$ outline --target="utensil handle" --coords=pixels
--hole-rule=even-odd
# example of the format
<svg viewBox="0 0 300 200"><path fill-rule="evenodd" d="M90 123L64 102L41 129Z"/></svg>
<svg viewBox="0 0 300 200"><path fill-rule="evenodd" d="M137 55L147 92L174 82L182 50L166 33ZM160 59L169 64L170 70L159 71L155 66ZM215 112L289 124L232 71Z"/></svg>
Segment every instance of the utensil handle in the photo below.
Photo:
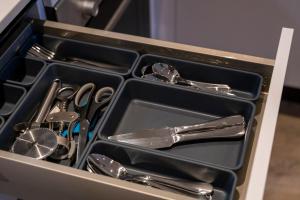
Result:
<svg viewBox="0 0 300 200"><path fill-rule="evenodd" d="M100 68L103 68L113 70L120 70L120 67L118 66L107 63L102 63L89 60L75 57L67 57L66 60L70 62L76 62L74 63L80 64L92 66Z"/></svg>
<svg viewBox="0 0 300 200"><path fill-rule="evenodd" d="M46 96L43 101L39 110L36 117L35 116L34 122L39 123L43 122L46 118L50 110L51 106L53 102L56 97L57 92L61 85L61 81L59 79L55 79L52 84Z"/></svg>
<svg viewBox="0 0 300 200"><path fill-rule="evenodd" d="M78 138L77 152L76 157L76 162L78 163L80 161L80 157L82 156L84 149L86 146L88 133L90 124L88 120L86 119L82 119L84 120L80 120L80 130Z"/></svg>
<svg viewBox="0 0 300 200"><path fill-rule="evenodd" d="M202 182L186 181L188 180L175 179L161 178L163 177L154 176L150 175L152 176L145 176L145 180L146 178L148 180L148 184L151 186L152 183L154 183L165 186L171 188L181 191L199 195L207 195L212 193L213 191L213 187L211 184Z"/></svg>
<svg viewBox="0 0 300 200"><path fill-rule="evenodd" d="M205 139L224 138L235 138L244 136L245 132L245 130L244 125L239 125L237 126L227 127L225 128L212 130L199 132L194 132L182 134L177 134L178 140L177 142L189 141L194 140Z"/></svg>
<svg viewBox="0 0 300 200"><path fill-rule="evenodd" d="M231 93L232 91L230 86L226 84L217 84L202 82L200 82L189 80L184 79L180 77L180 78L177 79L178 83L189 85L195 88L197 88L203 90L213 91L213 92L230 93L231 95L235 95Z"/></svg>
<svg viewBox="0 0 300 200"><path fill-rule="evenodd" d="M244 117L240 115L235 115L227 117L226 117L211 121L205 123L192 125L186 126L174 127L175 133L177 134L181 134L187 132L192 132L204 130L214 129L218 129L224 127L239 125L243 124L243 125L245 124Z"/></svg>

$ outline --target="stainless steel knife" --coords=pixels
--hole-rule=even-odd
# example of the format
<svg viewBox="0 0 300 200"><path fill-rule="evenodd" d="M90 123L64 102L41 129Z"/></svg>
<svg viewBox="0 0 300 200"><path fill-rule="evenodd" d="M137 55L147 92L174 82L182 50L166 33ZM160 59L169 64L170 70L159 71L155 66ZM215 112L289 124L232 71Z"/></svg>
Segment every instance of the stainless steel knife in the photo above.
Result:
<svg viewBox="0 0 300 200"><path fill-rule="evenodd" d="M141 130L134 132L119 134L108 137L108 139L114 140L133 139L141 138L146 137L160 136L166 132L167 133L171 132L173 133L180 134L189 132L193 132L198 131L196 132L212 130L216 129L220 129L233 126L241 125L245 126L245 121L243 116L239 115L234 115L227 117L221 118L207 122L199 124L183 126L173 127L167 127L156 129L147 129Z"/></svg>
<svg viewBox="0 0 300 200"><path fill-rule="evenodd" d="M206 129L198 131L178 133L175 128L150 129L144 130L134 133L130 133L127 138L125 137L118 137L112 136L108 139L116 140L120 142L128 143L153 149L155 149L171 147L173 144L187 141L198 140L202 139L231 138L243 137L245 133L245 125L243 122L242 124L231 126L227 126L222 128L216 129Z"/></svg>

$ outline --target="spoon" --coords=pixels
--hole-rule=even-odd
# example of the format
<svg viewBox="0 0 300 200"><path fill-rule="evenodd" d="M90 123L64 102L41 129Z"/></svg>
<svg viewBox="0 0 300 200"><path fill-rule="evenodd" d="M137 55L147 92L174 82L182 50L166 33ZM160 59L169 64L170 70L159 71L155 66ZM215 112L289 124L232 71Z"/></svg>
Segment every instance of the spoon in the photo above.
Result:
<svg viewBox="0 0 300 200"><path fill-rule="evenodd" d="M195 88L212 92L217 92L226 94L231 95L235 95L230 92L232 92L231 87L225 84L214 84L210 83L193 81L182 78L177 70L173 66L163 63L156 63L152 65L152 70L154 74L157 74L161 76L166 78L169 83L174 84L181 84L190 86Z"/></svg>
<svg viewBox="0 0 300 200"><path fill-rule="evenodd" d="M186 192L195 195L211 195L213 191L213 187L211 184L205 183L194 182L180 179L174 179L151 175L136 175L130 174L126 168L118 162L113 160L106 156L99 154L90 154L87 160L89 171L93 171L95 172L100 171L107 175L118 179L137 182L145 184L151 186L161 188L165 188L167 187L171 189L176 189L177 191Z"/></svg>
<svg viewBox="0 0 300 200"><path fill-rule="evenodd" d="M157 81L166 82L164 83L169 83L168 79L164 78L166 77L161 76L158 74L150 73L152 74L146 74L141 77L144 78L148 80Z"/></svg>

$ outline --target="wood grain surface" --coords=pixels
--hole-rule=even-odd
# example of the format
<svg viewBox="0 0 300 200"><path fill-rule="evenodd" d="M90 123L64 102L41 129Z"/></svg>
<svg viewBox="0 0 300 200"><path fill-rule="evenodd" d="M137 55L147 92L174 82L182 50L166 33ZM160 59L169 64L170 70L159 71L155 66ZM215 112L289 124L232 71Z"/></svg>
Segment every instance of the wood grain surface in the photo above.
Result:
<svg viewBox="0 0 300 200"><path fill-rule="evenodd" d="M280 112L276 128L276 132L269 170L266 186L266 189L264 199L267 200L296 200L300 199L300 104L293 103L289 102L281 102Z"/></svg>

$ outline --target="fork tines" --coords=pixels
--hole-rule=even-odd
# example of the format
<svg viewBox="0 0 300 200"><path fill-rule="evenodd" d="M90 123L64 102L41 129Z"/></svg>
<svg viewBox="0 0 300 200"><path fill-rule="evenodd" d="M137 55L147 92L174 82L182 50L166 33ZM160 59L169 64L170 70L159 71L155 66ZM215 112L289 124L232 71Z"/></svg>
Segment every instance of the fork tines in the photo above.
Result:
<svg viewBox="0 0 300 200"><path fill-rule="evenodd" d="M55 55L55 53L40 45L36 43L34 43L28 50L26 54L27 55L34 57L38 57L38 58L50 60L54 59Z"/></svg>

